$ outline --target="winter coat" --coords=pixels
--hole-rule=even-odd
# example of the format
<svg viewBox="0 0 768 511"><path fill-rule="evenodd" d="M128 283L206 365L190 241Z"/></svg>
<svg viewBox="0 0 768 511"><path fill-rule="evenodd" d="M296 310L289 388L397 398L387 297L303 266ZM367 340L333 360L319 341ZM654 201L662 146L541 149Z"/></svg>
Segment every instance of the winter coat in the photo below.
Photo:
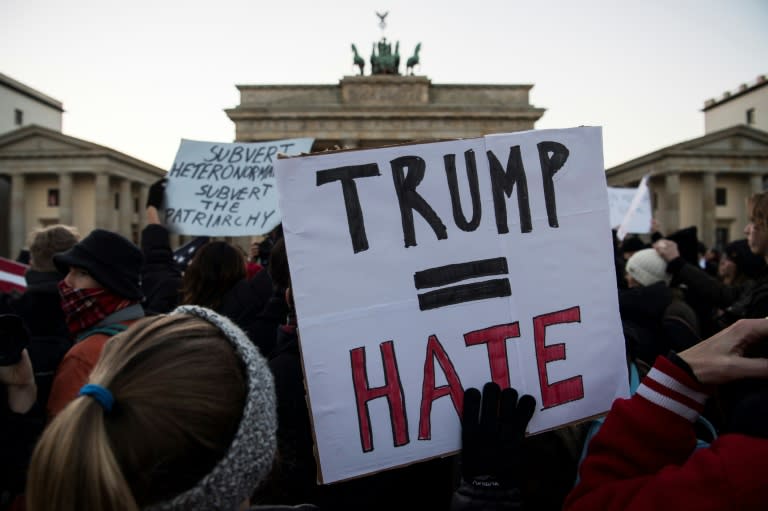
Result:
<svg viewBox="0 0 768 511"><path fill-rule="evenodd" d="M173 251L170 246L168 230L164 226L157 224L149 224L141 232L141 246L144 256L144 265L142 269L142 289L145 295L144 308L150 314L160 314L170 312L179 304L182 273L173 258Z"/></svg>
<svg viewBox="0 0 768 511"><path fill-rule="evenodd" d="M665 357L660 357L631 399L617 399L600 430L592 440L580 472L580 482L567 497L563 511L597 510L616 511L695 509L699 511L733 509L744 511L763 510L768 499L768 439L739 433L723 433L709 447L696 449L696 434L693 424L703 409L707 397L706 390L691 374Z"/></svg>

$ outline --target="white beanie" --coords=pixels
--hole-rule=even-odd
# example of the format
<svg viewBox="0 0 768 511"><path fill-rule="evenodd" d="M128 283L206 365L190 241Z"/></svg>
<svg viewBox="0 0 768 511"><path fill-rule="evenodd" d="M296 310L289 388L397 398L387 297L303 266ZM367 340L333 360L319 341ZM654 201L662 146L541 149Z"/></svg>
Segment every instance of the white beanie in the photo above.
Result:
<svg viewBox="0 0 768 511"><path fill-rule="evenodd" d="M672 276L666 273L667 264L665 260L658 254L654 248L649 248L635 252L629 259L626 264L626 271L635 280L640 284L644 286L649 286L657 282L662 281L668 284Z"/></svg>

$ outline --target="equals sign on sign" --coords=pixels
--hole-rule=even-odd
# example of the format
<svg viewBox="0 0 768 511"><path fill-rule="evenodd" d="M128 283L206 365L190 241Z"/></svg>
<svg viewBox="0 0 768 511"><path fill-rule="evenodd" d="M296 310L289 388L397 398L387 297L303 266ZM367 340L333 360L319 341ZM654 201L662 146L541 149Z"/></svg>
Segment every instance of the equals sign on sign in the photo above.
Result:
<svg viewBox="0 0 768 511"><path fill-rule="evenodd" d="M414 274L414 282L416 289L440 288L418 294L419 306L420 310L427 310L465 302L508 296L512 295L508 278L499 278L464 284L455 283L470 279L490 276L508 274L508 268L506 258L500 257L442 266L419 271Z"/></svg>

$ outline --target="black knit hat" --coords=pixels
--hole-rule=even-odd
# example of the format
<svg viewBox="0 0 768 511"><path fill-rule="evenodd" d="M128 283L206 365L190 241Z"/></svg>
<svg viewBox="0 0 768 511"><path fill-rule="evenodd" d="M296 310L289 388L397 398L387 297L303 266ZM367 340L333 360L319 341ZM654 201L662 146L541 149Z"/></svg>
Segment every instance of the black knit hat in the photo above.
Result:
<svg viewBox="0 0 768 511"><path fill-rule="evenodd" d="M136 245L117 233L101 229L94 229L90 234L67 251L54 255L53 260L56 267L60 272L66 274L71 266L83 268L98 282L105 288L122 297L133 300L139 300L143 298L141 287L141 270L144 260L142 252Z"/></svg>

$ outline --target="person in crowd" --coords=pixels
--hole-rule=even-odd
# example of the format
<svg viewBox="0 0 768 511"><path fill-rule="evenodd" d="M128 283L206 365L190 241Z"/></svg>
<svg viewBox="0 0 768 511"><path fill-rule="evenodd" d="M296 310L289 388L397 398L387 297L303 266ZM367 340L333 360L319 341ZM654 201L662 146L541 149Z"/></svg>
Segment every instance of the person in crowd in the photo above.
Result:
<svg viewBox="0 0 768 511"><path fill-rule="evenodd" d="M600 430L591 441L580 471L580 479L566 500L563 511L595 510L621 510L736 509L744 511L764 509L768 490L768 372L768 322L764 319L748 319L739 321L717 334L684 351L659 357L632 397L615 401ZM719 386L725 397L727 420L719 436L707 447L696 449L696 433L694 424L715 386Z"/></svg>
<svg viewBox="0 0 768 511"><path fill-rule="evenodd" d="M726 286L696 266L684 260L680 255L677 243L671 240L665 239L656 242L653 246L667 263L667 272L671 274L675 280L686 285L692 294L712 307L721 308L726 312L719 317L715 330L721 329L741 318L763 318L768 316L768 269L763 269L751 284L743 285ZM744 229L751 252L765 259L768 254L768 192L762 192L753 196L750 201L750 221ZM712 333L704 331L705 335Z"/></svg>
<svg viewBox="0 0 768 511"><path fill-rule="evenodd" d="M44 407L49 394L54 372L66 352L73 345L61 305L58 286L65 276L54 266L53 255L68 250L78 242L79 234L75 227L59 224L33 230L29 237L30 266L25 275L27 286L21 295L9 294L0 295L0 313L16 314L21 317L30 336L28 348L30 358L35 371L35 378L38 389L38 398Z"/></svg>
<svg viewBox="0 0 768 511"><path fill-rule="evenodd" d="M144 265L142 269L142 286L145 296L144 307L148 314L159 314L169 312L179 304L179 294L182 278L182 271L174 260L168 230L161 223L158 210L163 204L166 180L162 179L152 185L149 190L146 207L147 224L141 232L141 247L144 257Z"/></svg>
<svg viewBox="0 0 768 511"><path fill-rule="evenodd" d="M639 359L651 365L657 356L671 349L681 350L691 346L701 340L701 332L696 312L686 303L682 291L669 285L671 278L666 272L666 263L652 247L636 252L626 263L628 289L619 291L620 314L626 331L629 326L634 333L628 336L628 353L632 359Z"/></svg>
<svg viewBox="0 0 768 511"><path fill-rule="evenodd" d="M272 375L263 357L238 327L225 317L203 307L181 306L169 314L146 317L108 343L88 380L71 403L49 424L34 452L29 475L27 510L137 510L246 509L250 495L271 469L276 446L275 433L277 425ZM87 450L81 441L87 439Z"/></svg>
<svg viewBox="0 0 768 511"><path fill-rule="evenodd" d="M728 244L725 248L718 264L718 277L725 286L741 286L745 285L759 276L766 266L766 262L765 258L751 252L747 239L739 239Z"/></svg>
<svg viewBox="0 0 768 511"><path fill-rule="evenodd" d="M38 391L28 350L29 334L21 317L13 314L0 314L0 399L0 451L2 458L0 465L0 509L18 509L19 504L23 502L26 474L34 445L45 426L44 408L38 406Z"/></svg>
<svg viewBox="0 0 768 511"><path fill-rule="evenodd" d="M49 416L55 416L75 397L96 363L107 340L116 333L125 329L136 320L145 315L141 302L143 298L140 273L143 265L143 254L136 245L117 233L102 229L95 229L86 237L66 251L52 256L56 269L67 276L58 284L62 308L68 329L75 343L64 356L56 371L47 405Z"/></svg>
<svg viewBox="0 0 768 511"><path fill-rule="evenodd" d="M623 256L621 248L621 243L617 236L617 232L616 228L611 230L614 264L616 276L617 289L627 289L627 283L625 277L626 272L625 269L626 261Z"/></svg>
<svg viewBox="0 0 768 511"><path fill-rule="evenodd" d="M267 272L259 271L249 278L247 271L247 257L240 247L225 241L210 241L197 249L180 280L171 277L172 285L162 275L170 276L173 263L168 230L160 221L157 211L163 204L167 179L163 178L154 183L150 188L147 205L147 220L153 226L154 254L158 257L152 261L160 270L153 281L164 282L170 296L172 287L176 287L178 304L203 306L226 316L241 327L266 356L274 347L277 325L284 321L285 309L264 311L273 293L271 280ZM168 300L165 308L172 303Z"/></svg>
<svg viewBox="0 0 768 511"><path fill-rule="evenodd" d="M626 262L635 252L649 247L638 235L634 235L625 238L622 241L620 247L622 256Z"/></svg>
<svg viewBox="0 0 768 511"><path fill-rule="evenodd" d="M711 247L707 248L704 245L705 251L703 257L703 269L709 274L715 277L719 276L718 275L718 269L720 260L722 255L720 251L715 247Z"/></svg>
<svg viewBox="0 0 768 511"><path fill-rule="evenodd" d="M6 387L8 393L17 393L24 389L24 396L30 396L29 390L34 386L34 400L27 406L14 406L0 401L0 450L3 454L3 461L0 465L0 492L8 500L23 493L25 476L34 443L45 425L45 408L56 369L72 343L62 310L57 285L65 276L56 270L52 258L55 253L67 250L77 243L79 236L75 228L58 224L32 231L29 237L30 266L25 275L27 286L22 294L11 293L0 295L0 311L9 321L21 326L11 330L0 328L0 342L6 350L12 348L23 338L23 345L19 344L17 349L10 350L8 358L0 364L6 371L21 361L21 349L30 362L31 381Z"/></svg>

